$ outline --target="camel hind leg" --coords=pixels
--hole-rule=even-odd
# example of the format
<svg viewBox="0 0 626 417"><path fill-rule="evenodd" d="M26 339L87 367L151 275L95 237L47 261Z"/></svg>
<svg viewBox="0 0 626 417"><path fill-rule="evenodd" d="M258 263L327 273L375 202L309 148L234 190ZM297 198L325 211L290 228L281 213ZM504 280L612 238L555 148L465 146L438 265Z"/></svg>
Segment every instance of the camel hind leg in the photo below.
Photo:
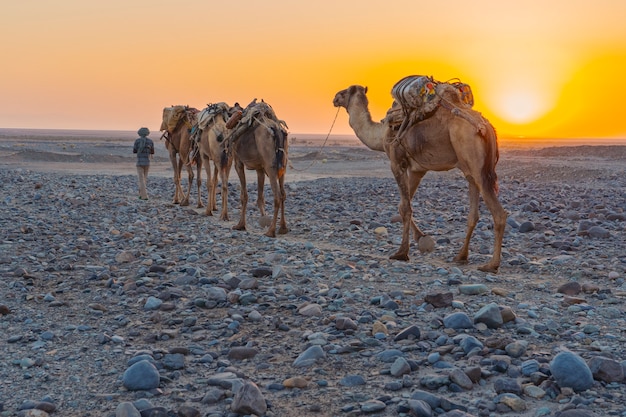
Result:
<svg viewBox="0 0 626 417"><path fill-rule="evenodd" d="M179 159L176 152L171 149L170 148L169 153L170 161L172 165L173 171L173 179L175 190L173 200L173 204L179 204L182 197L182 190L180 182L181 172L179 161Z"/></svg>
<svg viewBox="0 0 626 417"><path fill-rule="evenodd" d="M274 206L273 204L273 211L272 220L270 225L265 235L269 237L276 237L276 227L277 221L282 199L279 188L277 178L273 172L270 178L270 185L272 190Z"/></svg>
<svg viewBox="0 0 626 417"><path fill-rule="evenodd" d="M400 201L398 209L401 217L402 217L402 238L400 246L396 253L389 257L391 259L406 261L410 260L408 255L410 246L409 241L412 219L411 195L409 189L406 168L401 166L403 164L392 160L391 169L397 184L400 197Z"/></svg>
<svg viewBox="0 0 626 417"><path fill-rule="evenodd" d="M219 170L218 165L214 163L213 175L212 180L212 193L209 197L210 199L209 203L211 206L211 210L213 210L217 211L217 187L219 178L218 173L219 175Z"/></svg>
<svg viewBox="0 0 626 417"><path fill-rule="evenodd" d="M196 161L197 165L197 200L198 198L197 204L197 208L201 208L205 206L204 205L202 199L202 194L201 189L202 183L202 179L201 175L202 171L202 160L198 157Z"/></svg>
<svg viewBox="0 0 626 417"><path fill-rule="evenodd" d="M181 206L188 206L189 204L190 194L194 178L193 168L190 166L186 164L181 160L181 169L183 164L184 166L185 164L187 171L188 177L187 192L183 193L183 197L181 202L180 203Z"/></svg>
<svg viewBox="0 0 626 417"><path fill-rule="evenodd" d="M410 201L412 201L419 186L421 181L424 176L426 172L418 171L409 171L408 176L408 184L410 196ZM415 242L418 242L421 237L425 236L425 233L422 232L417 225L412 215L411 218L411 229L412 229Z"/></svg>
<svg viewBox="0 0 626 417"><path fill-rule="evenodd" d="M208 198L207 204L205 210L205 215L209 216L213 215L212 211L213 207L212 202L213 194L214 192L213 179L211 175L211 171L210 160L207 158L203 158L203 165L204 165L207 178L206 185L207 190Z"/></svg>
<svg viewBox="0 0 626 417"><path fill-rule="evenodd" d="M221 195L222 209L221 213L220 220L227 221L229 220L228 211L228 179L232 164L232 158L230 158L226 155L227 160L224 160L220 167L221 189Z"/></svg>
<svg viewBox="0 0 626 417"><path fill-rule="evenodd" d="M232 228L235 230L246 230L246 211L248 199L247 187L246 182L245 171L244 166L242 162L236 161L235 164L235 168L240 180L240 190L241 210L239 222Z"/></svg>
<svg viewBox="0 0 626 417"><path fill-rule="evenodd" d="M468 176L469 192L469 211L467 219L467 227L466 234L463 245L459 253L454 259L455 262L460 263L467 263L469 252L469 246L472 235L479 218L478 208L479 210L479 189L472 178Z"/></svg>
<svg viewBox="0 0 626 417"><path fill-rule="evenodd" d="M285 217L285 209L286 193L284 187L284 179L285 179L284 175L280 175L278 182L279 184L280 200L280 224L278 232L280 234L287 234L289 230L288 230Z"/></svg>
<svg viewBox="0 0 626 417"><path fill-rule="evenodd" d="M501 260L501 250L506 222L507 214L498 199L494 189L483 189L482 195L484 201L492 215L494 223L494 248L491 260L487 263L478 267L479 270L486 272L496 273L499 268Z"/></svg>

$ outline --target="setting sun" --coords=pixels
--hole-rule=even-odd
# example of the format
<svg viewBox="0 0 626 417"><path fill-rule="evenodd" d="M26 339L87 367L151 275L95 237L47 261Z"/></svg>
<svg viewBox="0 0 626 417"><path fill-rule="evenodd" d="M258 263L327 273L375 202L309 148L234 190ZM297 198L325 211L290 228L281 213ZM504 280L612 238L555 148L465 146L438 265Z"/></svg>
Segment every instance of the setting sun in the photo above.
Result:
<svg viewBox="0 0 626 417"><path fill-rule="evenodd" d="M503 91L495 111L500 114L502 118L512 123L518 123L520 124L532 122L544 114L546 105L542 100L538 93L526 90L528 91Z"/></svg>

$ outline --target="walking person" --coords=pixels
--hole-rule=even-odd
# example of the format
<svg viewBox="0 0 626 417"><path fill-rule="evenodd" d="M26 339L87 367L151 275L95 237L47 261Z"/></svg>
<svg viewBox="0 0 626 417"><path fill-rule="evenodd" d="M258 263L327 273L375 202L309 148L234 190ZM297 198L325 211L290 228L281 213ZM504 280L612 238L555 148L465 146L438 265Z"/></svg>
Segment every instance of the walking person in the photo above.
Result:
<svg viewBox="0 0 626 417"><path fill-rule="evenodd" d="M147 180L150 164L150 160L154 152L154 144L152 140L147 137L150 133L149 128L143 127L137 131L139 137L134 141L133 153L137 154L137 164L136 162L138 177L139 195L139 199L146 200L148 199L147 192Z"/></svg>

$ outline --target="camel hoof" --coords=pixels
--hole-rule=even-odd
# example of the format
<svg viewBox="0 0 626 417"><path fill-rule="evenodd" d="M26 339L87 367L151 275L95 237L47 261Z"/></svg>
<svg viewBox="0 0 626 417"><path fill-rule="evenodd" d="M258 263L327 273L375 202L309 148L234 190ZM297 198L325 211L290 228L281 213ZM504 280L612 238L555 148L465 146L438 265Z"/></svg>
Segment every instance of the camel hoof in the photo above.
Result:
<svg viewBox="0 0 626 417"><path fill-rule="evenodd" d="M289 229L285 227L286 228L281 228L283 227L279 228L278 234L287 234L289 231Z"/></svg>
<svg viewBox="0 0 626 417"><path fill-rule="evenodd" d="M265 233L265 236L272 238L275 238L276 236L276 235L275 231L269 232L271 231L269 231Z"/></svg>
<svg viewBox="0 0 626 417"><path fill-rule="evenodd" d="M220 216L220 220L223 221L229 221L229 217L227 216Z"/></svg>
<svg viewBox="0 0 626 417"><path fill-rule="evenodd" d="M486 265L479 266L478 269L479 270L483 272L493 273L497 273L499 268L499 264L498 266L494 266L489 264L484 264Z"/></svg>
<svg viewBox="0 0 626 417"><path fill-rule="evenodd" d="M203 204L199 203L198 202L197 208L202 208L205 206Z"/></svg>
<svg viewBox="0 0 626 417"><path fill-rule="evenodd" d="M402 261L409 261L409 257L407 254L401 253L397 253L389 257L392 259Z"/></svg>
<svg viewBox="0 0 626 417"><path fill-rule="evenodd" d="M211 211L207 209L206 211L205 209L205 215L208 216L213 216L213 215L212 211Z"/></svg>
<svg viewBox="0 0 626 417"><path fill-rule="evenodd" d="M245 231L246 229L245 225L238 225L240 224L233 226L233 230Z"/></svg>
<svg viewBox="0 0 626 417"><path fill-rule="evenodd" d="M189 206L189 201L182 201L181 203L180 201L180 206L182 207Z"/></svg>
<svg viewBox="0 0 626 417"><path fill-rule="evenodd" d="M454 262L461 265L465 265L469 263L468 262L467 258L457 257L455 257L454 260Z"/></svg>

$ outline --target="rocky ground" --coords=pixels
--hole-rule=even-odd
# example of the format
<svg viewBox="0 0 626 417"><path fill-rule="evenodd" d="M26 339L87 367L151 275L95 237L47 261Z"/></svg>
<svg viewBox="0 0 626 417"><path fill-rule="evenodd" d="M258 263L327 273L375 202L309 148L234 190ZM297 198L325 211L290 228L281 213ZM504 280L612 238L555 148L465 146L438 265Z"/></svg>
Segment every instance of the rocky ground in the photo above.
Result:
<svg viewBox="0 0 626 417"><path fill-rule="evenodd" d="M162 153L149 180L149 201L137 200L132 157L87 160L90 154L73 150L50 166L50 155L38 159L5 147L0 176L3 192L0 209L0 416L323 416L626 416L625 364L626 230L626 146L503 150L499 167L501 202L510 214L504 240L502 265L498 274L481 273L476 267L490 258L493 243L492 222L484 206L472 241L469 265L451 263L463 240L467 208L467 186L459 172L427 174L413 203L419 226L433 238L434 250L421 253L413 243L408 263L388 259L398 246L401 225L396 221L398 195L383 155L361 148L293 149L287 186L286 215L290 233L275 239L265 237L254 199L256 185L251 183L248 232L232 231L239 209L236 175L230 176L230 222L204 216L195 205L183 207L171 204L173 185Z"/></svg>

